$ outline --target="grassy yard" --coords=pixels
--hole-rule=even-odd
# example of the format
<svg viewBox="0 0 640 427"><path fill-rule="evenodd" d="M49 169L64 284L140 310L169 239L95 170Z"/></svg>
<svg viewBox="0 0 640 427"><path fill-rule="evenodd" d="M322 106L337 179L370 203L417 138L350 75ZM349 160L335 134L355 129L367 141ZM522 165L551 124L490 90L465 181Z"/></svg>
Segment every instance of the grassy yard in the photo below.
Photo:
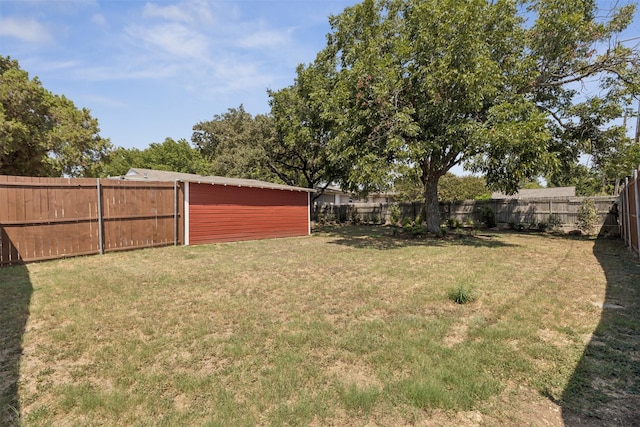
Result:
<svg viewBox="0 0 640 427"><path fill-rule="evenodd" d="M0 269L0 402L2 406L0 424L49 425L204 425L217 426L288 425L584 425L630 425L640 417L640 265L619 242L531 234L491 233L452 239L399 239L384 227L347 227L323 229L310 237L134 251L32 264L22 267ZM474 302L456 305L448 295L457 288L472 289Z"/></svg>

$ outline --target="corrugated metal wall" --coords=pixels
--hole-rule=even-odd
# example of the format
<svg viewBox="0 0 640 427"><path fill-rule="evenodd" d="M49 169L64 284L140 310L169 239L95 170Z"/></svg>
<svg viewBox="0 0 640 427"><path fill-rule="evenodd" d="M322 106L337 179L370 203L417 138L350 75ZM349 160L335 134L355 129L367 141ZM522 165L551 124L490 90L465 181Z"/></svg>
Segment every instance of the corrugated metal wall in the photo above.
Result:
<svg viewBox="0 0 640 427"><path fill-rule="evenodd" d="M189 244L194 244L285 237L309 235L309 222L308 193L300 191L278 190L193 183L188 183L189 213L188 211Z"/></svg>

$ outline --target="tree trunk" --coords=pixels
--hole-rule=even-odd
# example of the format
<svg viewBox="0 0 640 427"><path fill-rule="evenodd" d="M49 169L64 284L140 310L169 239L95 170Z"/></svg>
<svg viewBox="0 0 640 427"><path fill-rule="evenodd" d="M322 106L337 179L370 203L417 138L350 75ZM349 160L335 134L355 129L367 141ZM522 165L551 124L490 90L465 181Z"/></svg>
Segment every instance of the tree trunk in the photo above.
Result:
<svg viewBox="0 0 640 427"><path fill-rule="evenodd" d="M428 232L439 233L441 223L437 188L438 190L438 178L428 176L423 178L425 205L425 216Z"/></svg>

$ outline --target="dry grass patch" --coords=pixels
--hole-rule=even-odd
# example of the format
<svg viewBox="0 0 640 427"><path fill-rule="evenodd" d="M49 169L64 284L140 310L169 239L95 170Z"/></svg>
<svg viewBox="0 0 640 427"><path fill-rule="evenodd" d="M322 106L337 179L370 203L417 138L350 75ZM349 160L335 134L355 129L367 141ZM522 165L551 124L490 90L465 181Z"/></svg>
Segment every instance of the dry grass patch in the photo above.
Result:
<svg viewBox="0 0 640 427"><path fill-rule="evenodd" d="M532 411L567 398L566 390L590 345L584 338L597 330L604 309L593 305L606 302L609 277L595 253L594 240L567 239L540 235L498 234L449 240L401 240L384 227L328 228L308 238L300 238L146 250L33 264L22 270L0 269L0 277L19 276L21 281L3 282L2 287L23 295L13 322L13 345L20 353L7 364L15 388L4 393L4 407L15 407L25 425L445 425L453 420L461 425L496 425L529 422ZM447 291L461 283L472 285L477 299L465 305L450 302ZM637 270L627 270L628 280L637 280ZM579 411L581 401L574 399L567 404ZM612 244L607 250L626 256Z"/></svg>

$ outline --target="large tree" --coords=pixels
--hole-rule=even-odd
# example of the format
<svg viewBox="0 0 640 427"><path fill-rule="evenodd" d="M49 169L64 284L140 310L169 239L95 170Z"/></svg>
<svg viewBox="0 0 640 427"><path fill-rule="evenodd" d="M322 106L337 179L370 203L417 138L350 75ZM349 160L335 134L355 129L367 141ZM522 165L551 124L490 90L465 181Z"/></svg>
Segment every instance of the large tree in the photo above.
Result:
<svg viewBox="0 0 640 427"><path fill-rule="evenodd" d="M43 176L98 176L101 162L111 149L110 141L99 136L98 121L92 117L89 110L76 108L73 102L64 96L54 95L43 87L37 77L29 79L28 73L20 68L18 62L8 57L0 56L0 174Z"/></svg>
<svg viewBox="0 0 640 427"><path fill-rule="evenodd" d="M314 66L329 71L317 91L327 98L322 117L335 124L330 143L333 161L349 166L342 178L342 185L353 190L365 190L389 184L400 166L418 169L423 188L428 229L437 233L440 223L437 192L439 179L454 166L464 163L473 171L484 173L490 186L514 193L523 182L558 166L559 156L581 144L570 128L583 126L586 118L596 123L603 110L587 107L600 101L604 111L613 105L625 105L638 83L638 54L616 42L615 38L631 21L635 7L627 6L609 12L609 19L599 19L594 0L544 0L519 2L514 0L366 0L329 19L332 27L326 48L318 54ZM587 79L600 85L591 96L580 93Z"/></svg>
<svg viewBox="0 0 640 427"><path fill-rule="evenodd" d="M271 117L263 115L258 115L254 117L241 105L237 108L231 108L224 114L215 115L212 120L200 122L193 126L192 142L210 164L210 172L216 175L241 178L277 181L278 177L269 169L264 146L274 137L274 127Z"/></svg>
<svg viewBox="0 0 640 427"><path fill-rule="evenodd" d="M328 83L326 71L312 65L307 67L301 66L297 67L297 77L294 85L278 91L269 91L271 112L275 125L275 136L265 146L268 164L271 170L287 184L320 190L315 194L317 198L335 180L339 178L341 170L337 162L330 160L329 144L335 124L323 115L328 87L322 87Z"/></svg>

